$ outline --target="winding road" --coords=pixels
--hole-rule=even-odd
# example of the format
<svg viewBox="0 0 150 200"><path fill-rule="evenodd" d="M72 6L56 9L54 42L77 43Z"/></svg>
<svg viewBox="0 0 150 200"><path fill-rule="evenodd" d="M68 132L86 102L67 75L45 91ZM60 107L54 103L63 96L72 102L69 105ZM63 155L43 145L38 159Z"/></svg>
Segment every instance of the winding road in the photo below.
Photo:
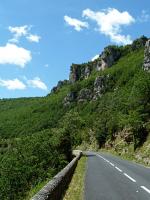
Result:
<svg viewBox="0 0 150 200"><path fill-rule="evenodd" d="M119 158L106 153L101 153L87 152L88 159L87 163L87 167L85 181L85 186L84 199L87 200L150 200L150 169L138 164L128 161Z"/></svg>

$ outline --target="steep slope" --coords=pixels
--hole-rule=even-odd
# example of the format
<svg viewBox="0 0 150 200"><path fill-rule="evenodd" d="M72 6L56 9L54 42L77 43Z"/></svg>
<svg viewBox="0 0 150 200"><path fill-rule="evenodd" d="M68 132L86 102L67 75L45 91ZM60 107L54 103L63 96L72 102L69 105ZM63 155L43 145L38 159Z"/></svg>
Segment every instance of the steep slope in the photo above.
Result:
<svg viewBox="0 0 150 200"><path fill-rule="evenodd" d="M98 148L104 148L116 150L120 154L128 154L132 148L132 152L141 151L141 154L138 153L139 159L145 160L148 165L149 145L150 121L150 92L149 57L149 44L144 36L125 47L107 46L97 60L79 65L73 64L71 67L70 76L70 80L60 81L46 97L36 98L5 99L0 101L0 192L0 199L24 199L29 190L48 178L50 178L62 168L71 158L71 150L78 146L86 148L94 145ZM147 45L144 59L144 49L145 43ZM146 153L144 150L146 146Z"/></svg>
<svg viewBox="0 0 150 200"><path fill-rule="evenodd" d="M68 88L64 87L58 95L51 95L51 97L35 98L27 98L4 100L0 100L0 192L0 199L24 199L29 190L33 188L41 182L51 178L71 160L71 143L66 132L62 127L56 128L56 124L65 112L66 112L62 105L62 101L67 92Z"/></svg>

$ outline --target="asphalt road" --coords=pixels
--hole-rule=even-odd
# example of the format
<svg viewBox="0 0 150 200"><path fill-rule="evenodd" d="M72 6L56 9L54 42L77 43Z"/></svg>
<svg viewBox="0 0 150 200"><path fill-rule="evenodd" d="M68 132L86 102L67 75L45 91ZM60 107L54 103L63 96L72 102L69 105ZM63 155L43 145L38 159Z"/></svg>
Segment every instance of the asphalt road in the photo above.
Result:
<svg viewBox="0 0 150 200"><path fill-rule="evenodd" d="M85 188L84 199L87 200L150 200L150 169L138 164L133 163L105 153L101 153L87 152L88 160L85 181Z"/></svg>

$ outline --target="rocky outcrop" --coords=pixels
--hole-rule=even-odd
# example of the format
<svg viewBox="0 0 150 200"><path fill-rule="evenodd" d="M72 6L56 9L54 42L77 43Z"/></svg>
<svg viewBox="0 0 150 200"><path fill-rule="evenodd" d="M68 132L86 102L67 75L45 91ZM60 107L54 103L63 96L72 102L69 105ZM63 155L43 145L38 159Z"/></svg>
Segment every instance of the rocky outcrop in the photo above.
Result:
<svg viewBox="0 0 150 200"><path fill-rule="evenodd" d="M80 102L84 102L88 100L91 100L93 95L91 90L86 88L85 88L81 90L80 91L77 99L79 103Z"/></svg>
<svg viewBox="0 0 150 200"><path fill-rule="evenodd" d="M86 79L90 76L92 71L94 70L98 71L103 70L107 68L112 66L120 57L121 55L120 50L121 49L116 46L107 46L102 53L96 60L89 62L85 64L78 65L76 64L72 64L71 68L70 77L69 79L71 83L73 83L80 80Z"/></svg>
<svg viewBox="0 0 150 200"><path fill-rule="evenodd" d="M66 97L65 97L63 102L64 106L68 106L69 105L73 102L78 102L80 103L88 101L92 101L96 100L102 96L106 91L108 88L108 81L110 77L108 76L110 75L104 76L105 75L101 76L96 77L96 78L93 84L90 89L88 88L84 88L79 91L69 92Z"/></svg>
<svg viewBox="0 0 150 200"><path fill-rule="evenodd" d="M131 50L134 51L144 47L148 39L147 37L143 36L133 41L133 43L129 46L131 46Z"/></svg>
<svg viewBox="0 0 150 200"><path fill-rule="evenodd" d="M139 49L144 47L145 45L145 52L143 68L146 71L150 71L150 41L147 37L143 36L138 39L134 41L131 45L129 45L122 47L115 46L111 45L103 49L105 50L100 54L98 58L93 61L87 62L89 63L77 64L72 64L70 71L69 81L67 80L57 82L59 83L51 90L51 94L56 92L63 86L67 84L74 84L75 82L83 80L89 78L89 77L94 70L97 71L105 70L106 68L110 67L116 62L120 59L120 57L125 55L131 52ZM105 86L104 83L104 77L98 77L95 81L94 86L93 98L94 100L101 96L103 92ZM68 105L69 100L71 102L74 95L69 93L65 100L66 101ZM82 101L83 92L88 93L83 90L79 95L79 101ZM87 99L89 98L88 96Z"/></svg>
<svg viewBox="0 0 150 200"><path fill-rule="evenodd" d="M86 79L90 76L93 69L93 66L91 62L90 62L86 64L72 64L69 78L70 82L73 83L80 80Z"/></svg>
<svg viewBox="0 0 150 200"><path fill-rule="evenodd" d="M89 66L86 66L84 72L84 78L87 79L90 75L91 74L91 70Z"/></svg>
<svg viewBox="0 0 150 200"><path fill-rule="evenodd" d="M81 64L72 64L70 74L69 83L73 84L78 81L80 81L89 78L89 77L94 70L97 71L101 71L112 66L114 64L119 60L121 56L124 56L128 54L133 51L135 51L144 47L145 45L145 50L144 63L143 67L145 71L150 71L150 40L149 40L144 36L142 36L142 37L134 41L131 45L123 46L120 47L111 45L111 46L106 47L99 57L93 61L87 63ZM79 102L83 102L87 101L96 100L99 98L101 98L104 93L111 88L109 84L109 80L114 78L113 77L109 77L109 75L104 75L102 76L98 76L90 87L93 89L85 88L81 89L83 90L77 89L76 91L74 90L67 95L64 100L64 105L68 105L74 101ZM118 87L114 88L114 91L118 89L116 88ZM128 142L128 138L127 136L127 140Z"/></svg>
<svg viewBox="0 0 150 200"><path fill-rule="evenodd" d="M70 71L71 69L69 79L71 83L73 83L79 80L81 74L80 69L80 65L74 64L73 63L71 67Z"/></svg>
<svg viewBox="0 0 150 200"><path fill-rule="evenodd" d="M100 71L102 68L101 69L102 63L102 61L100 57L99 60L96 61L96 65L95 69L96 71Z"/></svg>
<svg viewBox="0 0 150 200"><path fill-rule="evenodd" d="M64 97L63 105L66 106L70 105L70 104L76 100L76 93L74 92L69 92L65 98Z"/></svg>
<svg viewBox="0 0 150 200"><path fill-rule="evenodd" d="M143 69L146 71L150 72L150 38L146 43L145 47L144 56L144 60Z"/></svg>
<svg viewBox="0 0 150 200"><path fill-rule="evenodd" d="M149 58L148 60L149 54L149 47L148 49L149 43L147 42L148 38L144 36L143 36L135 40L131 45L123 46L125 47L120 47L113 45L107 46L109 47L104 48L104 51L100 54L98 58L93 61L86 63L78 65L76 64L72 64L71 68L70 77L69 79L71 83L73 83L80 80L87 79L91 74L93 70L100 71L112 66L115 62L119 60L121 56L123 56L133 51L135 51L141 48L143 48L147 43L147 50L145 50L145 63L144 68L145 70L149 69Z"/></svg>
<svg viewBox="0 0 150 200"><path fill-rule="evenodd" d="M107 88L107 81L109 77L110 76L100 76L96 78L94 84L94 91L93 100L97 100L99 98L103 95Z"/></svg>
<svg viewBox="0 0 150 200"><path fill-rule="evenodd" d="M101 69L104 70L105 68L110 67L120 58L121 54L120 49L118 47L114 46L109 46L105 48L101 55Z"/></svg>
<svg viewBox="0 0 150 200"><path fill-rule="evenodd" d="M58 81L58 82L57 86L53 87L51 91L51 93L54 93L58 91L59 89L65 85L69 84L69 81L67 80L63 80L65 81Z"/></svg>

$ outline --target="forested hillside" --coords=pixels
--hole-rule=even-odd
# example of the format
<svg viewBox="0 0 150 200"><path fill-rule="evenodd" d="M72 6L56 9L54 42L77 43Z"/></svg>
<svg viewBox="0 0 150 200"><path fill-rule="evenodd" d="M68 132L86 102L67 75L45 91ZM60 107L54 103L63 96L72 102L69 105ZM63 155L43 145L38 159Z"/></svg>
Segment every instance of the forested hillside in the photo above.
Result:
<svg viewBox="0 0 150 200"><path fill-rule="evenodd" d="M133 147L133 152L142 149L145 142L149 145L150 125L150 78L148 60L150 58L149 51L145 50L145 60L144 55L145 44L148 39L143 36L131 45L123 46L108 46L95 61L78 65L74 64L71 66L70 81L60 81L56 87L46 97L36 98L4 99L0 100L0 197L1 200L9 199L11 200L24 199L30 190L40 183L49 179L68 163L72 159L71 151L78 146L86 148L96 144L97 148L112 148L121 153ZM141 151L145 158L149 158L150 148L148 147L145 152ZM118 145L118 139L122 145Z"/></svg>

